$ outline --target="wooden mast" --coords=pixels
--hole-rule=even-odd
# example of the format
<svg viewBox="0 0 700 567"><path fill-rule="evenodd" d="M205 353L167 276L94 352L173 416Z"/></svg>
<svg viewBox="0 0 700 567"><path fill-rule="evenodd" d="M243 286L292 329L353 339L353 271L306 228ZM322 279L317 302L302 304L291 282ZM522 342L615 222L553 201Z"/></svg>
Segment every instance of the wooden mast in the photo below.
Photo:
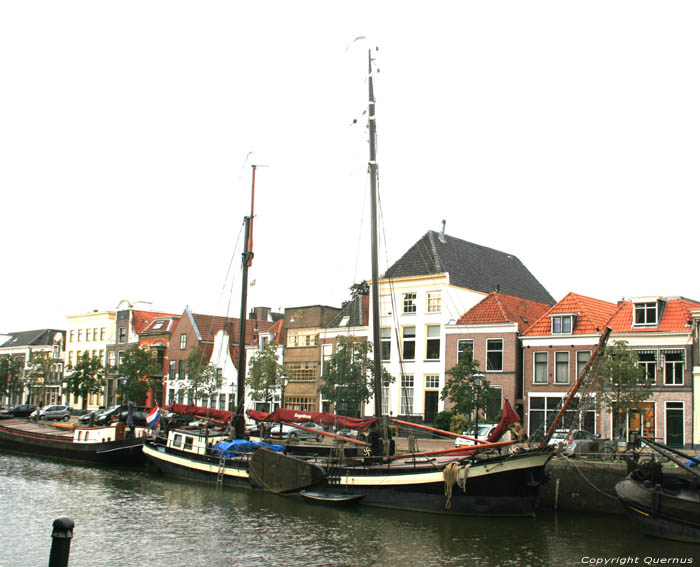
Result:
<svg viewBox="0 0 700 567"><path fill-rule="evenodd" d="M246 354L245 350L246 332L247 298L248 276L248 269L252 262L253 255L252 248L252 224L254 213L254 197L256 165L252 165L251 215L244 217L245 231L244 250L242 254L242 279L240 324L239 347L237 382L237 408L235 418L235 433L237 438L243 438L245 431L244 409L245 401Z"/></svg>

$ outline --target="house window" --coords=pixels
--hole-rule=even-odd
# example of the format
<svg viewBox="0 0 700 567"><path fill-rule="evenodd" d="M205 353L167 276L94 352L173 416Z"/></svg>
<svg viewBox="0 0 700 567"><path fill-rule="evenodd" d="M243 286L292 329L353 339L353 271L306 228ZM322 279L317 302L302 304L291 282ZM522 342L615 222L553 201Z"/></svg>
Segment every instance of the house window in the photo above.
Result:
<svg viewBox="0 0 700 567"><path fill-rule="evenodd" d="M657 352L653 350L643 350L641 351L637 351L637 355L639 360L638 364L645 369L645 378L654 385L656 382Z"/></svg>
<svg viewBox="0 0 700 567"><path fill-rule="evenodd" d="M69 342L73 343L75 338L74 334L75 332L74 330L70 330L69 337Z"/></svg>
<svg viewBox="0 0 700 567"><path fill-rule="evenodd" d="M187 334L181 334L180 337L180 350L185 350L187 346Z"/></svg>
<svg viewBox="0 0 700 567"><path fill-rule="evenodd" d="M105 328L101 328L100 331L100 341L104 341L105 337Z"/></svg>
<svg viewBox="0 0 700 567"><path fill-rule="evenodd" d="M577 351L576 356L576 379L578 379L583 371L584 368L590 359L591 355L591 351Z"/></svg>
<svg viewBox="0 0 700 567"><path fill-rule="evenodd" d="M347 326L350 319L350 316L346 316L343 316L339 324L339 326Z"/></svg>
<svg viewBox="0 0 700 567"><path fill-rule="evenodd" d="M470 339L459 339L457 342L457 358L458 362L468 362L473 360L474 345L474 341ZM463 356L466 357L463 361Z"/></svg>
<svg viewBox="0 0 700 567"><path fill-rule="evenodd" d="M184 360L180 360L179 362L178 360L178 374L177 376L179 380L185 380L186 378L185 366L185 362Z"/></svg>
<svg viewBox="0 0 700 567"><path fill-rule="evenodd" d="M174 361L169 361L168 375L168 379L171 380L175 380L176 378L176 361L172 360Z"/></svg>
<svg viewBox="0 0 700 567"><path fill-rule="evenodd" d="M402 344L403 360L415 360L415 326L406 326L402 328Z"/></svg>
<svg viewBox="0 0 700 567"><path fill-rule="evenodd" d="M307 397L289 397L285 396L284 402L285 408L303 411L315 411L315 398Z"/></svg>
<svg viewBox="0 0 700 567"><path fill-rule="evenodd" d="M381 342L381 360L386 361L390 361L391 343L391 327L380 328Z"/></svg>
<svg viewBox="0 0 700 567"><path fill-rule="evenodd" d="M86 342L91 342L92 340L92 330L93 329L89 328L87 329L86 330Z"/></svg>
<svg viewBox="0 0 700 567"><path fill-rule="evenodd" d="M503 339L488 339L486 344L487 350L487 371L503 371Z"/></svg>
<svg viewBox="0 0 700 567"><path fill-rule="evenodd" d="M116 354L113 350L108 353L108 366L112 368L115 366L116 360Z"/></svg>
<svg viewBox="0 0 700 567"><path fill-rule="evenodd" d="M401 391L400 414L403 415L411 415L413 411L414 379L413 375L401 375Z"/></svg>
<svg viewBox="0 0 700 567"><path fill-rule="evenodd" d="M439 291L432 292L427 292L427 313L437 313L441 312L441 295Z"/></svg>
<svg viewBox="0 0 700 567"><path fill-rule="evenodd" d="M82 329L79 329L77 332L77 342L82 342Z"/></svg>
<svg viewBox="0 0 700 567"><path fill-rule="evenodd" d="M226 408L226 395L224 394L219 394L219 398L218 407L219 410L225 410Z"/></svg>
<svg viewBox="0 0 700 567"><path fill-rule="evenodd" d="M552 334L571 334L573 329L573 315L557 315L552 317Z"/></svg>
<svg viewBox="0 0 700 567"><path fill-rule="evenodd" d="M533 382L536 384L548 384L548 353L544 352L534 352L534 377Z"/></svg>
<svg viewBox="0 0 700 567"><path fill-rule="evenodd" d="M425 375L425 389L439 389L440 379L440 375Z"/></svg>
<svg viewBox="0 0 700 567"><path fill-rule="evenodd" d="M673 350L671 351L663 351L662 353L664 361L664 381L665 385L683 385L684 363L684 350Z"/></svg>
<svg viewBox="0 0 700 567"><path fill-rule="evenodd" d="M562 397L529 397L529 434L532 436L539 432L546 433L547 428L547 424L551 422L561 406Z"/></svg>
<svg viewBox="0 0 700 567"><path fill-rule="evenodd" d="M555 380L554 380L556 384L569 384L569 352L556 352L555 355Z"/></svg>
<svg viewBox="0 0 700 567"><path fill-rule="evenodd" d="M304 330L289 330L287 336L287 347L291 348L296 347L302 347L317 346L318 342L318 336L314 331Z"/></svg>
<svg viewBox="0 0 700 567"><path fill-rule="evenodd" d="M178 390L177 393L177 403L182 404L184 403L184 390Z"/></svg>
<svg viewBox="0 0 700 567"><path fill-rule="evenodd" d="M658 320L657 313L657 302L646 302L644 303L639 303L635 304L635 326L656 325Z"/></svg>
<svg viewBox="0 0 700 567"><path fill-rule="evenodd" d="M426 360L438 360L440 357L440 325L428 325L426 329Z"/></svg>
<svg viewBox="0 0 700 567"><path fill-rule="evenodd" d="M124 363L125 356L125 352L124 351L120 351L118 354L118 364L121 365Z"/></svg>
<svg viewBox="0 0 700 567"><path fill-rule="evenodd" d="M410 293L403 293L403 313L416 313L416 295L415 291Z"/></svg>
<svg viewBox="0 0 700 567"><path fill-rule="evenodd" d="M382 411L384 415L389 415L391 410L390 397L390 386L382 386Z"/></svg>
<svg viewBox="0 0 700 567"><path fill-rule="evenodd" d="M124 327L120 327L118 331L118 342L123 345L126 341L126 328Z"/></svg>
<svg viewBox="0 0 700 567"><path fill-rule="evenodd" d="M314 362L301 362L297 363L290 363L286 365L289 373L289 381L315 381L317 376L317 370L318 364Z"/></svg>

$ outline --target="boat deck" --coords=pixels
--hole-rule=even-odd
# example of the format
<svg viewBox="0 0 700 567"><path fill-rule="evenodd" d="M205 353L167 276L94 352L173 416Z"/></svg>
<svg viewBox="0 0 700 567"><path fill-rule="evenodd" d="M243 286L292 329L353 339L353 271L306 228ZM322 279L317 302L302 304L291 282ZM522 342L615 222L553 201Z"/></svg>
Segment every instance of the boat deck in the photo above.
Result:
<svg viewBox="0 0 700 567"><path fill-rule="evenodd" d="M22 419L9 419L0 422L0 429L6 429L29 434L55 437L61 439L72 440L74 435L74 424L69 424L61 422L52 423L40 422L35 422Z"/></svg>

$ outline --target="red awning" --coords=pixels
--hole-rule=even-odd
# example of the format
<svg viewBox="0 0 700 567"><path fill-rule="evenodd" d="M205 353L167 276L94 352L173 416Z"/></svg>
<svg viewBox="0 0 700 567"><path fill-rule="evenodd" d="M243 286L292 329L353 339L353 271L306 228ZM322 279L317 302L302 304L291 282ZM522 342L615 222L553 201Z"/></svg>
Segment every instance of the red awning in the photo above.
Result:
<svg viewBox="0 0 700 567"><path fill-rule="evenodd" d="M188 415L206 418L212 418L227 423L232 420L235 414L233 412L202 407L193 405L177 404L171 404L164 408L171 412L183 415Z"/></svg>
<svg viewBox="0 0 700 567"><path fill-rule="evenodd" d="M331 413L296 410L285 408L278 408L272 414L251 409L247 411L248 416L256 421L273 422L289 422L296 423L311 422L324 425L335 425L336 427L353 429L361 431L366 431L374 423L378 421L376 418L371 418L361 419L337 415Z"/></svg>

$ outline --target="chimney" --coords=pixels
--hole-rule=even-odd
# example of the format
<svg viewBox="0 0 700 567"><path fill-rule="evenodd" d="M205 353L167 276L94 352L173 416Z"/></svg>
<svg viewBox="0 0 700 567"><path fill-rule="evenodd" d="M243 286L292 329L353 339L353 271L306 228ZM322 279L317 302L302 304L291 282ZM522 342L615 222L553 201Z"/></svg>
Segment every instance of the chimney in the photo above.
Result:
<svg viewBox="0 0 700 567"><path fill-rule="evenodd" d="M250 315L250 319L255 319L259 321L272 322L271 313L271 307L254 307Z"/></svg>

